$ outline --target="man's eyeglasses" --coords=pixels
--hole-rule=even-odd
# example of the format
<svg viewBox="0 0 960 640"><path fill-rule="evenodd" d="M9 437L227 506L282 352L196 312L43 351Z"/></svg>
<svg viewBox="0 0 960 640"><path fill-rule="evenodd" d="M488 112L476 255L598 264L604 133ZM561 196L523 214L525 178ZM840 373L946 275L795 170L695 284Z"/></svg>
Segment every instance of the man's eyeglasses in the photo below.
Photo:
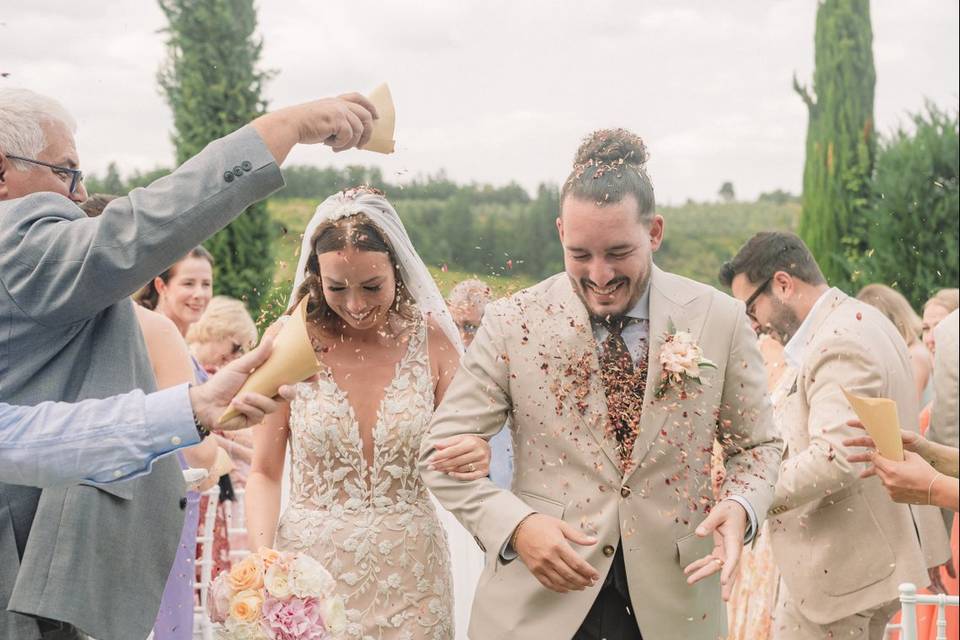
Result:
<svg viewBox="0 0 960 640"><path fill-rule="evenodd" d="M7 155L6 157L11 159L43 166L50 168L52 172L65 182L69 178L70 181L69 194L73 195L84 178L82 171L80 170L15 155Z"/></svg>
<svg viewBox="0 0 960 640"><path fill-rule="evenodd" d="M755 315L755 311L754 306L757 299L769 286L773 279L773 275L764 281L747 299L745 302L746 314L751 321L759 323Z"/></svg>

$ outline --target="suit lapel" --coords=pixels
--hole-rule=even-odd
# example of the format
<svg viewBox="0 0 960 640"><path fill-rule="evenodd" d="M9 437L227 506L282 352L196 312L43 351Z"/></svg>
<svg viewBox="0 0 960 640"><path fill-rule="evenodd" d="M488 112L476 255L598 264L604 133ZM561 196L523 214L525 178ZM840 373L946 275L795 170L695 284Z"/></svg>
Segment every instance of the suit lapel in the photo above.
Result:
<svg viewBox="0 0 960 640"><path fill-rule="evenodd" d="M639 466L658 437L667 418L676 411L677 398L670 390L662 399L655 396L660 383L662 370L659 355L666 336L670 333L670 323L678 331L687 331L699 341L705 318L705 314L692 303L696 299L696 293L683 280L665 273L654 265L650 285L650 308L648 368L639 433L633 447L631 458L633 463L625 478L624 483Z"/></svg>
<svg viewBox="0 0 960 640"><path fill-rule="evenodd" d="M603 451L618 474L623 472L613 437L607 435L607 409L605 392L599 370L598 349L587 310L574 291L568 278L564 277L555 284L556 295L549 296L551 302L545 310L548 315L547 321L553 324L558 316L562 318L558 334L552 335L560 356L576 370L581 362L585 366L587 375L582 380L572 380L564 375L560 384L573 384L573 393L563 393L563 401L567 414L577 416ZM579 372L574 371L575 378Z"/></svg>

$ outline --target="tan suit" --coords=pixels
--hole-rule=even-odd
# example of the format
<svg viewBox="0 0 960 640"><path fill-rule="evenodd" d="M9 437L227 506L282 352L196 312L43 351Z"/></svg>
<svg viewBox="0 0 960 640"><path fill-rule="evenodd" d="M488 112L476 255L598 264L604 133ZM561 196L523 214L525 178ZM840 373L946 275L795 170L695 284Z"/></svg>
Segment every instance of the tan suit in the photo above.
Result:
<svg viewBox="0 0 960 640"><path fill-rule="evenodd" d="M842 440L863 434L845 423L857 417L843 396L841 386L858 395L893 398L897 403L900 422L905 429L917 430L917 402L908 350L896 328L876 309L832 288L810 317L802 361L786 396L777 404L776 417L787 447L769 520L772 547L790 598L780 600L774 625L776 638L820 637L826 630L803 625L835 625L845 638L869 637L849 634L848 628L865 628L864 612L886 606L898 597L898 584L908 581L923 587L929 583L926 568L948 559L949 544L937 510L927 507L914 509L892 502L878 478L858 479L864 465L847 463ZM926 548L926 559L915 529L915 518Z"/></svg>
<svg viewBox="0 0 960 640"><path fill-rule="evenodd" d="M761 519L770 502L781 452L765 392L766 376L754 336L745 323L743 305L707 286L655 269L651 277L649 371L639 435L633 449L634 470L622 475L613 435L607 435L606 402L590 320L565 273L488 307L482 325L434 419L422 449L424 463L438 440L455 434L474 433L490 439L511 418L515 466L513 492L500 489L487 479L461 483L421 466L423 476L436 496L475 536L488 559L474 602L470 630L472 640L570 638L579 628L601 587L561 595L543 587L520 560L504 561L500 554L520 520L533 511L557 517L598 538L596 546L574 548L604 576L610 568L618 541L622 541L631 597L639 628L647 639L672 638L714 640L725 632L725 613L717 575L688 587L681 568L712 550L712 539L698 539L693 531L714 501L709 464L713 443L718 436L725 445L727 475L721 494L745 496ZM686 398L670 386L662 398L654 397L660 376L659 353L671 319L677 330L688 330L718 368L705 370L702 387L688 382Z"/></svg>
<svg viewBox="0 0 960 640"><path fill-rule="evenodd" d="M956 448L960 442L960 426L958 426L958 403L960 364L960 311L954 309L934 330L936 348L933 373L934 395L930 426L927 433L927 438L935 442Z"/></svg>

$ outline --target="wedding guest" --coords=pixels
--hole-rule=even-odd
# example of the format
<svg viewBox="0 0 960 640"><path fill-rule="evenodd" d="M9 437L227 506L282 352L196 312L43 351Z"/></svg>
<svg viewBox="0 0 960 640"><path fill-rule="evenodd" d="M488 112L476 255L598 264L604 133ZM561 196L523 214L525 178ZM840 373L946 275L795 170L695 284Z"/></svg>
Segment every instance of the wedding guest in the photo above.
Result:
<svg viewBox="0 0 960 640"><path fill-rule="evenodd" d="M482 320L486 307L493 299L490 287L483 281L476 279L469 279L460 282L452 289L448 297L448 306L459 331L465 347L469 347ZM505 489L510 489L513 476L513 455L512 438L510 429L504 428L490 439L491 458L489 478L496 484Z"/></svg>
<svg viewBox="0 0 960 640"><path fill-rule="evenodd" d="M265 414L277 410L278 404L272 400L245 397L243 402L231 402L251 371L269 355L271 345L266 343L215 375L206 384L190 387L186 384L149 394L136 390L104 399L70 403L46 401L30 408L0 404L0 482L25 486L46 487L86 481L101 483L121 482L148 474L155 460L172 452L199 443L213 426L233 429L259 423ZM241 411L241 418L220 426L217 419L230 405Z"/></svg>
<svg viewBox="0 0 960 640"><path fill-rule="evenodd" d="M753 236L721 270L720 278L745 305L746 313L756 332L769 334L784 344L784 356L797 373L785 381L788 390L779 405L779 423L788 451L782 464L770 513L770 541L781 574L772 637L778 640L824 637L881 638L888 620L899 607L898 584L908 581L923 587L930 583L926 568L941 565L948 557L949 545L938 513L926 507L914 514L909 507L890 502L879 480L859 478L862 466L847 462L844 440L856 434L846 421L856 418L840 387L862 396L894 398L901 424L915 432L918 410L909 352L894 325L878 310L830 287L802 239L790 232L763 232Z"/></svg>
<svg viewBox="0 0 960 640"><path fill-rule="evenodd" d="M770 544L769 521L765 521L761 526L760 531L753 544L745 547L741 556L739 576L734 586L727 606L728 620L728 632L725 640L767 640L772 637L779 574ZM762 333L757 340L767 373L767 384L774 410L774 423L779 432L780 406L790 386L783 381L789 381L789 374L794 373L787 364L783 352L783 344Z"/></svg>
<svg viewBox="0 0 960 640"><path fill-rule="evenodd" d="M185 500L185 511L180 540L174 562L169 571L153 631L154 640L188 640L192 634L194 590L194 564L199 518L199 492L193 488L188 488ZM159 389L197 382L186 345L173 321L161 314L138 306L136 311ZM177 454L181 468L198 468L210 471L216 462L218 449L215 438L207 438L203 443Z"/></svg>
<svg viewBox="0 0 960 640"><path fill-rule="evenodd" d="M921 340L922 322L905 297L899 292L883 284L875 283L863 287L857 295L858 299L879 309L895 326L907 345L911 360L920 406L924 407L932 398L931 374L933 367L933 360L931 352Z"/></svg>
<svg viewBox="0 0 960 640"><path fill-rule="evenodd" d="M931 441L953 447L960 447L960 429L958 417L958 389L960 381L960 323L958 319L958 309L954 310L934 328L935 357L933 378L934 388L934 397L931 413L930 427L926 435Z"/></svg>
<svg viewBox="0 0 960 640"><path fill-rule="evenodd" d="M143 283L283 184L279 167L295 144L326 144L339 151L365 143L371 137L376 108L358 94L306 103L262 115L237 131L213 142L173 173L110 203L99 218L87 218L77 204L87 199L75 141L76 121L57 101L25 89L5 88L0 89L0 324L5 328L0 339L0 401L20 405L110 396L137 388L152 392L156 385L129 296ZM183 475L175 459L157 459L150 474L130 482L38 489L6 484L0 487L0 638L131 638L148 636L176 549L182 522Z"/></svg>
<svg viewBox="0 0 960 640"><path fill-rule="evenodd" d="M258 333L254 322L242 301L226 296L214 296L200 319L189 327L186 336L191 352L202 368L209 374L213 374L223 366L239 357L256 344ZM214 431L214 436L229 458L232 469L228 475L233 490L245 488L253 456L253 443L251 429L226 432ZM235 536L228 534L231 528L243 528L230 521L229 517L218 518L215 528L215 539L220 541L225 534L228 542L227 549L246 549L248 543L245 535ZM235 514L241 503L237 500L233 500ZM223 544L217 546L221 553L216 555L222 560ZM227 505L221 501L222 509L218 507L218 517Z"/></svg>
<svg viewBox="0 0 960 640"><path fill-rule="evenodd" d="M940 321L960 306L960 289L952 288L947 288L940 290L924 304L922 311L922 337L925 344L931 353L935 353L935 337L933 332Z"/></svg>

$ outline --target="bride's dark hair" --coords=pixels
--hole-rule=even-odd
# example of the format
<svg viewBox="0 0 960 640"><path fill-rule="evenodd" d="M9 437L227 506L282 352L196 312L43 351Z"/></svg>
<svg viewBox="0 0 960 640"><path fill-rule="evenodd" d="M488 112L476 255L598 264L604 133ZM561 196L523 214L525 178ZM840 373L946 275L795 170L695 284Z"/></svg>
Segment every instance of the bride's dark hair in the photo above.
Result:
<svg viewBox="0 0 960 640"><path fill-rule="evenodd" d="M305 296L309 296L307 307L307 319L325 328L341 321L339 317L327 304L323 295L321 276L318 258L320 254L352 248L359 251L369 251L387 254L393 267L396 285L394 302L391 309L402 318L409 321L415 320L417 316L415 301L403 283L395 251L381 230L362 212L336 220L324 223L317 228L311 240L311 251L307 260L305 279L297 290L294 300L288 313L297 306Z"/></svg>

